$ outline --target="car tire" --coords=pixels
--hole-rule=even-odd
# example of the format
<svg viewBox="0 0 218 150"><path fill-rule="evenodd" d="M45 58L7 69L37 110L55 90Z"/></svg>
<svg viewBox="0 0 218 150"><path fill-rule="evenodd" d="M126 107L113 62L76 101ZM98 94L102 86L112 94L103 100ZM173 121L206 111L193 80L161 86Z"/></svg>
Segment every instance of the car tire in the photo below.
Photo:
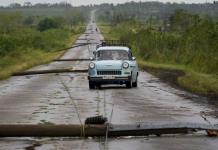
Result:
<svg viewBox="0 0 218 150"><path fill-rule="evenodd" d="M89 81L89 89L95 89L95 84L93 82Z"/></svg>
<svg viewBox="0 0 218 150"><path fill-rule="evenodd" d="M131 80L127 82L126 85L127 88L132 88L132 80Z"/></svg>
<svg viewBox="0 0 218 150"><path fill-rule="evenodd" d="M139 86L138 85L138 77L136 77L136 81L134 82L133 82L132 86L135 87Z"/></svg>
<svg viewBox="0 0 218 150"><path fill-rule="evenodd" d="M101 84L97 84L97 88L100 89L101 89Z"/></svg>

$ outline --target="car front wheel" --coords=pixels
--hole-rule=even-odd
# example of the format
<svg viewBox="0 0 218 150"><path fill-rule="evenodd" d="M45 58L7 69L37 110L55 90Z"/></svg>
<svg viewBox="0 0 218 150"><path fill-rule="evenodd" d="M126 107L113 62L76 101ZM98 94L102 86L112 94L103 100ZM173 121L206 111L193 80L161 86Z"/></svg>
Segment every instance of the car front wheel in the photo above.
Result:
<svg viewBox="0 0 218 150"><path fill-rule="evenodd" d="M95 84L93 82L89 81L89 89L95 89Z"/></svg>
<svg viewBox="0 0 218 150"><path fill-rule="evenodd" d="M136 77L136 81L132 84L133 87L137 87L138 85L138 77Z"/></svg>
<svg viewBox="0 0 218 150"><path fill-rule="evenodd" d="M128 88L132 88L132 79L126 83L126 87Z"/></svg>

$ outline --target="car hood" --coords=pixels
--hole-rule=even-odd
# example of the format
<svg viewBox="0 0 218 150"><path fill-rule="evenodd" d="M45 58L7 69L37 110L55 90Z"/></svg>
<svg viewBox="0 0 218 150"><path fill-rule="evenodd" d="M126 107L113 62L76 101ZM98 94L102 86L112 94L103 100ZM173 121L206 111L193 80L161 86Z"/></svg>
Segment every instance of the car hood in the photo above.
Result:
<svg viewBox="0 0 218 150"><path fill-rule="evenodd" d="M121 60L103 60L99 61L96 61L95 63L97 70L121 70L122 68L123 61Z"/></svg>

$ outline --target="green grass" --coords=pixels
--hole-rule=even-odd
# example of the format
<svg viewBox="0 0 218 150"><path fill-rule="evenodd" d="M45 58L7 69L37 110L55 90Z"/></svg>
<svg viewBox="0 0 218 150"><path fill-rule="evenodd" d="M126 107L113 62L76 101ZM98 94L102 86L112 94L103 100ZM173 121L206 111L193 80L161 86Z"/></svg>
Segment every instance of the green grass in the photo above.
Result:
<svg viewBox="0 0 218 150"><path fill-rule="evenodd" d="M197 71L190 66L186 65L177 64L174 62L170 63L167 61L158 62L154 60L146 60L139 54L134 54L138 57L137 58L140 68L144 69L147 68L151 68L146 70L155 75L161 78L161 73L165 71L174 72L183 72L183 75L180 76L180 75L175 78L175 83L179 86L188 91L198 94L208 96L218 96L218 75L214 74L210 74L204 73ZM114 31L115 27L104 25L101 23L99 27L102 33L106 39L119 39L120 37L119 32Z"/></svg>
<svg viewBox="0 0 218 150"><path fill-rule="evenodd" d="M49 16L62 16L66 15L67 12L68 14L74 12L72 11L76 11L76 9L74 8L12 8L14 9L8 8L0 8L0 13L7 13L22 12L23 15L28 16L46 16L44 15Z"/></svg>
<svg viewBox="0 0 218 150"><path fill-rule="evenodd" d="M200 73L191 71L186 71L186 72L185 76L179 77L178 80L179 85L180 85L186 89L194 93L201 94L205 95L212 96L218 95L218 76L215 75L205 74Z"/></svg>
<svg viewBox="0 0 218 150"><path fill-rule="evenodd" d="M15 57L15 53L9 55L2 58L1 57L0 64L1 68L0 73L0 79L4 79L9 77L12 73L22 71L39 64L47 63L51 60L60 56L63 52L46 52L40 50L36 50L27 53L19 54Z"/></svg>
<svg viewBox="0 0 218 150"><path fill-rule="evenodd" d="M63 36L66 38L61 39L58 37L56 38L60 41L59 42L58 44L54 37L56 34L61 35L60 31L59 29L55 35L55 31L53 31L51 35L50 32L47 36L51 41L53 37L54 42L49 42L49 40L43 44L47 44L49 45L45 47L49 49L47 50L43 49L28 49L26 48L21 50L20 47L18 50L14 50L8 54L4 56L0 56L0 79L4 79L10 77L10 75L16 72L24 71L25 70L37 65L44 64L50 62L50 61L59 57L62 56L65 51L54 51L61 48L69 47L74 43L77 38L84 30L79 29L75 29L78 31L69 36Z"/></svg>
<svg viewBox="0 0 218 150"><path fill-rule="evenodd" d="M104 36L106 39L115 39L113 40L118 39L118 37L115 32L111 32L111 30L112 26L106 23L100 22L99 24L98 22L98 27L99 27L101 32Z"/></svg>
<svg viewBox="0 0 218 150"><path fill-rule="evenodd" d="M156 76L162 78L161 74L165 71L172 72L173 74L176 72L183 72L184 74L175 78L175 84L179 86L186 90L196 94L208 96L213 96L218 95L218 75L214 75L201 73L197 72L194 71L189 68L184 67L186 66L177 65L165 64L161 64L149 62L144 61L139 59L138 61L140 68L145 69L151 73ZM150 69L146 69L147 68L152 68Z"/></svg>

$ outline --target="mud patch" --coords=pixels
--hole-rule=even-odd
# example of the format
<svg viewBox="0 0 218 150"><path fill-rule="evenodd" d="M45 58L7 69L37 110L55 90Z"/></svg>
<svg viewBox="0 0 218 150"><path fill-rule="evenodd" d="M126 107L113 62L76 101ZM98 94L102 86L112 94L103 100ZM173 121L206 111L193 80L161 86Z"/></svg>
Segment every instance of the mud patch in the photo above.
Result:
<svg viewBox="0 0 218 150"><path fill-rule="evenodd" d="M207 111L203 113L207 116L211 116L215 118L218 118L218 111Z"/></svg>
<svg viewBox="0 0 218 150"><path fill-rule="evenodd" d="M186 75L186 73L184 71L180 70L173 69L157 68L149 67L147 66L142 68L147 72L148 72L157 77L163 82L164 82L170 85L174 88L181 90L190 92L190 91L183 87L178 83L178 78ZM209 101L210 100L216 100L218 99L218 95L212 92L208 92L208 94L205 94L193 93L200 96L207 97Z"/></svg>
<svg viewBox="0 0 218 150"><path fill-rule="evenodd" d="M155 76L157 76L161 80L168 83L173 86L177 88L181 88L178 83L178 80L176 80L180 77L185 75L185 72L184 72L180 70L172 70L168 69L156 68L148 67L144 67L144 70L150 73Z"/></svg>

